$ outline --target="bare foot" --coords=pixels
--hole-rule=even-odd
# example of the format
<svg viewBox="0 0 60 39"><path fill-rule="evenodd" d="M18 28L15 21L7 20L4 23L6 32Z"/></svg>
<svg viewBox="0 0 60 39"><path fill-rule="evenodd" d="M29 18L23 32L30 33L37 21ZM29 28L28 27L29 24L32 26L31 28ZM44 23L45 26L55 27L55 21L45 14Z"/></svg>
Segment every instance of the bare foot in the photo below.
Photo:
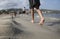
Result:
<svg viewBox="0 0 60 39"><path fill-rule="evenodd" d="M31 22L34 23L33 19Z"/></svg>
<svg viewBox="0 0 60 39"><path fill-rule="evenodd" d="M45 18L42 18L39 24L42 25L43 25L45 20L43 19Z"/></svg>

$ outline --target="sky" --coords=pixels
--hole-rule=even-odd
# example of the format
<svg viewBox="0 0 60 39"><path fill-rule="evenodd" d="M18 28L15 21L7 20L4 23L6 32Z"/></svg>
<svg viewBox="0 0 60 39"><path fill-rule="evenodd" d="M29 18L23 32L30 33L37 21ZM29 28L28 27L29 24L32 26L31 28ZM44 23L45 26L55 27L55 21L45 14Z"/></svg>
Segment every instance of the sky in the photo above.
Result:
<svg viewBox="0 0 60 39"><path fill-rule="evenodd" d="M25 6L28 10L29 8L29 0L0 0L0 10L3 9L16 8L23 8ZM47 9L56 10L60 10L60 0L40 0L41 4L40 8L43 9Z"/></svg>

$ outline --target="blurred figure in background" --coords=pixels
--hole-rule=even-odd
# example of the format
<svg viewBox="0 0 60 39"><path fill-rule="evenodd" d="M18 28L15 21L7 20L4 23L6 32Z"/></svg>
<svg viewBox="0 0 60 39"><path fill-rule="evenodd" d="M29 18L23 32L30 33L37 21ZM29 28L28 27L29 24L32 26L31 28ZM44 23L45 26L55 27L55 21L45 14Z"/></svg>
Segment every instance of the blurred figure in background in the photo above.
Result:
<svg viewBox="0 0 60 39"><path fill-rule="evenodd" d="M23 14L26 14L26 8L24 6L23 10Z"/></svg>

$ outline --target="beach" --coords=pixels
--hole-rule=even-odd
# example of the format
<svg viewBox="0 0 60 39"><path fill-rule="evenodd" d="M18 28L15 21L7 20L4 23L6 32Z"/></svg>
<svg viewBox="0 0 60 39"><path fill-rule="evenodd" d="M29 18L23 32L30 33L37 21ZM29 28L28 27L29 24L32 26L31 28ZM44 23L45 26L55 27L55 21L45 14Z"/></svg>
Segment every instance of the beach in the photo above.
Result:
<svg viewBox="0 0 60 39"><path fill-rule="evenodd" d="M17 16L13 18L9 15L1 15L0 18L0 39L60 39L60 18L51 17L47 16L43 16L45 17L45 22L43 26L42 24L42 26L38 24L39 20L40 20L38 15L35 15L35 22L33 23L31 23L31 15L21 14L19 15L17 15Z"/></svg>

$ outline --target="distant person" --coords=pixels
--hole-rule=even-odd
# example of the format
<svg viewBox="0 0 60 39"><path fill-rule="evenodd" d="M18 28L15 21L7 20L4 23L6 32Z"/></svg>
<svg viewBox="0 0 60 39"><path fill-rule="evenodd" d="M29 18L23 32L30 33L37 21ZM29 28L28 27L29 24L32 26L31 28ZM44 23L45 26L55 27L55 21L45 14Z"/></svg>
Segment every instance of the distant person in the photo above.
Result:
<svg viewBox="0 0 60 39"><path fill-rule="evenodd" d="M23 11L24 15L26 12L26 8L24 6Z"/></svg>
<svg viewBox="0 0 60 39"><path fill-rule="evenodd" d="M30 8L31 9L32 21L30 22L34 23L34 8L36 10L41 18L41 20L39 22L40 25L43 25L44 23L44 18L40 9L39 8L40 4L40 0L29 0Z"/></svg>
<svg viewBox="0 0 60 39"><path fill-rule="evenodd" d="M14 11L10 11L10 16L11 14L12 18L16 17L17 13Z"/></svg>
<svg viewBox="0 0 60 39"><path fill-rule="evenodd" d="M15 11L14 14L15 18L17 14Z"/></svg>

